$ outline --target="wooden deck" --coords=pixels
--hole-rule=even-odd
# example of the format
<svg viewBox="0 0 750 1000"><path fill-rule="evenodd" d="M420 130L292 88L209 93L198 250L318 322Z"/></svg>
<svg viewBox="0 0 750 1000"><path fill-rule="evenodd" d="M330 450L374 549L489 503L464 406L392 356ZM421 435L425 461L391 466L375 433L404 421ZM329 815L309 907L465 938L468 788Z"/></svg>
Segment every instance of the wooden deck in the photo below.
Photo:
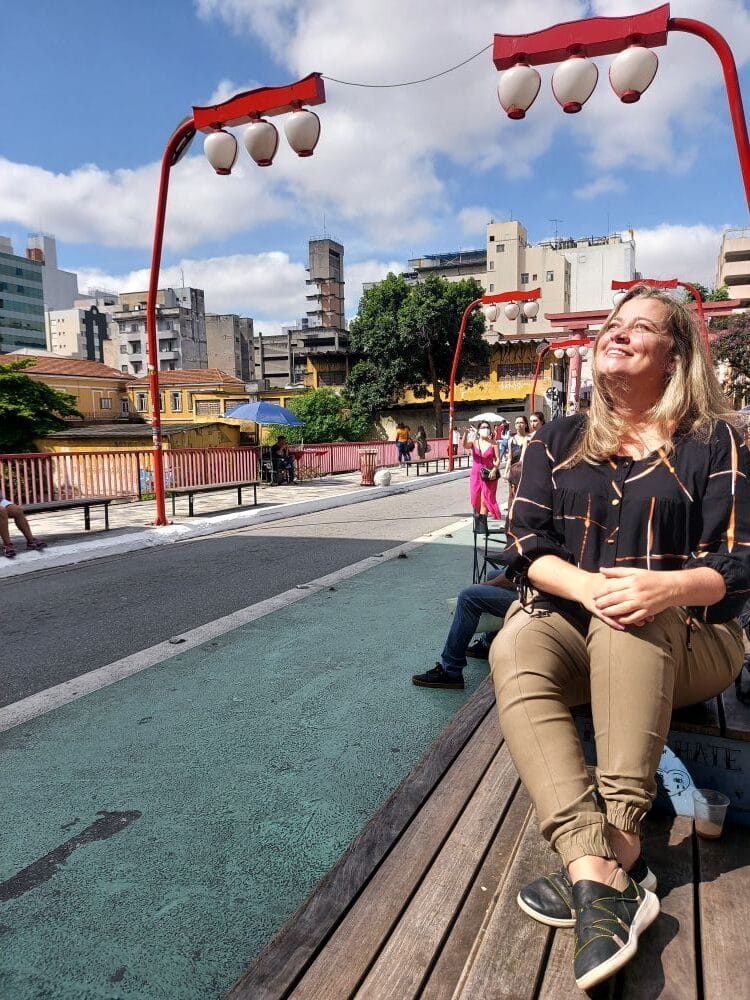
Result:
<svg viewBox="0 0 750 1000"><path fill-rule="evenodd" d="M553 931L523 915L514 902L518 891L527 882L560 863L538 834L527 795L519 781L498 727L490 681L483 684L290 921L258 957L228 995L233 1000L344 1000L405 1000L418 997L433 1000L565 1000L583 997L572 977L572 930ZM645 851L658 880L663 913L642 939L638 955L617 977L588 995L623 1000L721 1000L750 996L750 838L748 828L729 826L720 841L706 842L694 837L692 818L657 815L648 822ZM716 739L750 737L750 711L729 693L685 726ZM748 774L740 776L750 798Z"/></svg>

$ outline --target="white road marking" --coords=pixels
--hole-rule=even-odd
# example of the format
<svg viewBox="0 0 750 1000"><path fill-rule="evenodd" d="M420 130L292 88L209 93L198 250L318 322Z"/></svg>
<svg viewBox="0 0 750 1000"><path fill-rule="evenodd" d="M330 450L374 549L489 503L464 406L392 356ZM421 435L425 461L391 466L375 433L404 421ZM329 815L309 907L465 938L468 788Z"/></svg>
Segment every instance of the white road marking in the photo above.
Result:
<svg viewBox="0 0 750 1000"><path fill-rule="evenodd" d="M342 581L353 577L457 530L468 522L463 519L388 550L381 555L369 557L305 584L304 589L294 588L261 602L254 604L89 672L4 707L0 709L0 732L7 731L121 680L179 655L184 652L329 588Z"/></svg>

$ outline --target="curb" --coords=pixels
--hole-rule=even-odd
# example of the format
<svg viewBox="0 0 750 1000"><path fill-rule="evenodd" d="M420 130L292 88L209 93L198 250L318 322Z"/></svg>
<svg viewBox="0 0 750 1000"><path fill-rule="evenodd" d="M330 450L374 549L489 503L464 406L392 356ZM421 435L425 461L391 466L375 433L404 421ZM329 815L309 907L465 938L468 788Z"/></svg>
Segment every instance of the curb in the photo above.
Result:
<svg viewBox="0 0 750 1000"><path fill-rule="evenodd" d="M394 486L361 488L326 498L279 505L267 510L244 510L207 519L195 518L188 524L175 524L133 532L113 538L103 538L67 546L55 546L42 553L29 553L21 562L11 561L0 568L0 580L29 574L34 572L71 565L147 548L204 537L234 529L264 524L287 518L360 503L393 495L399 495L469 476L469 470L463 469L448 473L438 473L405 481Z"/></svg>

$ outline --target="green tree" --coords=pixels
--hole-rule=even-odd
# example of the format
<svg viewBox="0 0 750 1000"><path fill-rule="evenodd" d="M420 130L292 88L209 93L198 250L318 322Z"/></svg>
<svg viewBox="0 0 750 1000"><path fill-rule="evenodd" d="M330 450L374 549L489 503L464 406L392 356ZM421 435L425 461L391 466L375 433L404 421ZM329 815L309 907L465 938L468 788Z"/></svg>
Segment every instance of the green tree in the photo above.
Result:
<svg viewBox="0 0 750 1000"><path fill-rule="evenodd" d="M750 384L750 316L746 313L714 318L711 324L711 332L719 331L719 335L712 342L712 354L715 362L723 362L731 367L724 384L725 390L737 407L741 406L747 397Z"/></svg>
<svg viewBox="0 0 750 1000"><path fill-rule="evenodd" d="M75 406L75 396L56 390L46 384L25 374L24 370L35 362L30 358L25 360L0 365L0 452L7 453L34 451L34 438L62 429L66 426L63 416L81 416Z"/></svg>
<svg viewBox="0 0 750 1000"><path fill-rule="evenodd" d="M354 368L346 384L346 390L358 408L370 415L394 401L407 388L418 398L432 399L436 432L439 437L443 434L441 394L448 386L453 357L462 315L468 305L483 294L483 287L473 278L453 283L434 275L415 285L408 285L403 275L389 274L387 278L366 291L362 298L358 315L350 324L350 342L352 350L364 356L365 361ZM478 309L471 314L467 323L457 377L464 381L472 381L483 376L489 356L489 348L482 336L485 326L483 313Z"/></svg>
<svg viewBox="0 0 750 1000"><path fill-rule="evenodd" d="M328 388L319 388L305 393L288 401L287 407L304 423L303 427L274 426L268 429L273 437L282 434L292 443L299 443L304 440L315 442L354 441L367 439L370 421L364 414L354 411L350 401Z"/></svg>
<svg viewBox="0 0 750 1000"><path fill-rule="evenodd" d="M726 301L729 297L729 292L727 286L725 285L710 289L696 281L692 283L700 295L702 301ZM685 289L683 293L684 300L688 303L694 302L694 298L692 294L689 290Z"/></svg>

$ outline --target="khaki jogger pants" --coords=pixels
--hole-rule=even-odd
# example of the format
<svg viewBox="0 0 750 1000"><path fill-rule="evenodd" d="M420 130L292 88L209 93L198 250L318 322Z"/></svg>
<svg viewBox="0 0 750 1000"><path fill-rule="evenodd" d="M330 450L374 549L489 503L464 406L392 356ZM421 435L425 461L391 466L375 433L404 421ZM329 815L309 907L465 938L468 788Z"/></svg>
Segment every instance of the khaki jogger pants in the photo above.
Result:
<svg viewBox="0 0 750 1000"><path fill-rule="evenodd" d="M538 610L528 614L517 601L508 611L503 628L492 645L490 659L502 732L519 774L532 799L542 834L567 864L584 855L615 858L607 836L607 824L637 834L656 793L655 775L669 728L672 709L701 702L722 692L739 673L743 658L742 632L738 623L693 626L689 642L685 613L680 609L665 610L648 625L619 632L593 617L585 636L559 613ZM569 707L591 702L597 758L596 786L607 813L600 812L593 798L594 787L587 772L580 740Z"/></svg>

